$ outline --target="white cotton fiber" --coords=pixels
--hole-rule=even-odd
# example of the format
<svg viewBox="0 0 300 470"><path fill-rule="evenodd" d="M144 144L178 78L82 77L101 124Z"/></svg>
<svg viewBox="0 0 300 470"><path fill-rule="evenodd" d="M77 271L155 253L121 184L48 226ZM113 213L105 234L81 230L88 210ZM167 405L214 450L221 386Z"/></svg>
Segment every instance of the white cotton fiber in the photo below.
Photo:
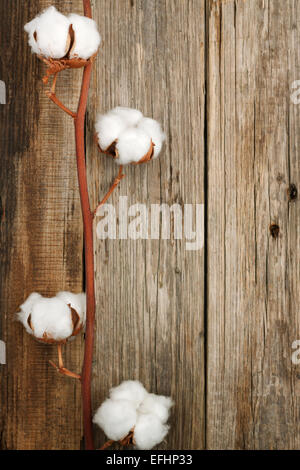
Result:
<svg viewBox="0 0 300 470"><path fill-rule="evenodd" d="M115 387L110 390L110 395L111 399L116 400L126 400L132 402L137 409L148 394L142 384L138 381L132 381L130 380L122 382L119 386Z"/></svg>
<svg viewBox="0 0 300 470"><path fill-rule="evenodd" d="M60 299L66 303L67 305L71 305L72 308L76 311L79 316L82 323L85 323L86 317L86 294L84 293L75 294L70 292L64 291L57 293L56 297Z"/></svg>
<svg viewBox="0 0 300 470"><path fill-rule="evenodd" d="M126 437L135 425L137 418L136 410L132 402L125 400L115 400L107 399L100 407L97 411L92 421L102 428L108 438L113 440L118 441Z"/></svg>
<svg viewBox="0 0 300 470"><path fill-rule="evenodd" d="M124 165L134 162L138 162L147 154L150 149L151 145L151 139L146 133L141 130L137 128L128 128L120 134L116 145L116 149L118 153L119 157L117 163Z"/></svg>
<svg viewBox="0 0 300 470"><path fill-rule="evenodd" d="M138 128L142 130L151 138L153 143L155 144L153 158L156 158L159 154L161 150L162 146L163 143L166 137L164 133L161 128L160 124L156 121L150 118L143 118L138 124Z"/></svg>
<svg viewBox="0 0 300 470"><path fill-rule="evenodd" d="M97 25L95 21L89 18L75 14L70 14L68 18L70 23L72 25L74 32L74 47L71 48L70 58L78 57L84 59L88 59L97 52L101 41L101 37L98 31Z"/></svg>
<svg viewBox="0 0 300 470"><path fill-rule="evenodd" d="M50 338L58 341L69 338L72 334L74 330L74 325L72 319L72 313L69 304L79 314L82 326L85 322L86 312L86 297L85 293L74 294L70 292L59 292L56 297L50 298L44 297L37 293L32 293L20 307L20 312L16 313L17 318L23 325L27 332L42 340L45 332L49 340ZM31 316L30 320L31 328L28 322L29 316Z"/></svg>
<svg viewBox="0 0 300 470"><path fill-rule="evenodd" d="M34 35L36 32L36 30L38 22L38 18L34 18L33 20L28 23L24 26L24 30L27 32L29 37L28 41L30 48L31 46L32 53L39 54L41 53L40 48L39 50L38 44L34 36Z"/></svg>
<svg viewBox="0 0 300 470"><path fill-rule="evenodd" d="M34 53L42 54L46 57L49 57L59 59L65 56L68 51L70 44L69 28L70 24L69 20L62 14L58 12L54 6L51 6L30 22L25 25L24 29L29 35L29 43Z"/></svg>
<svg viewBox="0 0 300 470"><path fill-rule="evenodd" d="M117 115L112 113L107 114L98 116L96 121L95 128L98 135L98 139L99 145L102 150L106 150L120 135L126 127L124 120Z"/></svg>
<svg viewBox="0 0 300 470"><path fill-rule="evenodd" d="M148 393L139 381L125 381L120 385L110 390L110 398L105 401L97 411L94 417L93 421L101 427L108 438L117 441L121 440L128 435L132 429L134 432L133 441L137 449L144 450L150 449L162 442L166 436L169 430L169 426L165 424L168 420L170 408L173 406L172 398Z"/></svg>
<svg viewBox="0 0 300 470"><path fill-rule="evenodd" d="M126 127L131 127L136 126L143 117L143 114L139 110L131 108L118 106L110 111L109 113L117 115L123 120L126 125Z"/></svg>
<svg viewBox="0 0 300 470"><path fill-rule="evenodd" d="M28 333L32 334L33 333L31 329L28 324L28 318L29 316L32 312L32 310L34 303L41 299L42 297L40 294L36 293L32 293L20 307L20 312L16 313L17 318L23 325Z"/></svg>
<svg viewBox="0 0 300 470"><path fill-rule="evenodd" d="M135 444L137 449L142 450L147 450L151 449L163 441L169 430L169 426L162 423L158 417L152 414L140 414L138 418L134 431L134 438Z"/></svg>
<svg viewBox="0 0 300 470"><path fill-rule="evenodd" d="M123 107L116 107L104 115L99 115L95 126L98 137L99 145L102 150L107 150L112 143L116 142L116 152L118 156L115 160L116 164L123 165L133 163L137 163L147 155L151 148L151 139L154 145L153 150L153 158L158 157L164 141L166 137L158 122L150 118L145 118L139 110Z"/></svg>
<svg viewBox="0 0 300 470"><path fill-rule="evenodd" d="M156 416L162 423L166 423L169 417L169 409L173 406L173 402L171 398L163 396L152 394L147 394L147 395L139 407L137 411L141 414L152 414Z"/></svg>
<svg viewBox="0 0 300 470"><path fill-rule="evenodd" d="M34 334L37 338L42 338L45 333L54 340L62 340L67 338L72 335L73 329L72 317L70 308L66 304L65 302L57 298L41 298L34 303L31 314L31 322Z"/></svg>

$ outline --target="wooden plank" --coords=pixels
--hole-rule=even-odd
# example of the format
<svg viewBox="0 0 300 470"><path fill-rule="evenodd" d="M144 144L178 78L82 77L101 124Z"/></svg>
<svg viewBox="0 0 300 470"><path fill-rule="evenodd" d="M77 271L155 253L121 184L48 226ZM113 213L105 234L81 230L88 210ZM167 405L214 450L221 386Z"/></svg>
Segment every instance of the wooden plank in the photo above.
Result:
<svg viewBox="0 0 300 470"><path fill-rule="evenodd" d="M140 379L151 391L172 395L176 403L171 422L173 429L161 449L197 449L206 447L225 449L298 449L300 444L299 413L299 368L291 362L293 340L300 339L299 298L300 265L299 200L290 200L291 184L299 188L299 106L291 101L292 83L300 78L299 26L300 5L294 0L194 0L187 2L167 0L124 0L117 2L98 0L92 8L105 40L94 71L87 122L87 141L90 187L95 206L109 186L117 170L111 161L98 155L92 139L95 114L119 104L139 108L162 122L167 135L167 144L159 160L148 165L126 169L126 178L111 200L118 212L120 195L128 196L128 204L145 203L149 211L151 204L204 203L205 77L208 85L207 122L208 214L207 289L207 394L205 398L204 309L204 250L187 252L185 240L145 240L95 240L97 300L97 340L95 346L93 400L95 409L106 396L109 388L128 378ZM7 86L6 104L0 106L2 156L1 191L0 338L7 344L7 366L0 365L1 382L0 447L4 449L79 449L82 435L80 388L77 383L59 376L48 366L48 359L56 359L55 349L35 343L13 319L13 313L32 290L51 295L61 289L82 290L82 229L77 187L72 121L46 100L40 80L43 68L29 52L22 25L52 1L40 0L32 5L16 0L13 5L0 0L0 14L12 19L1 27L2 54L0 76ZM77 103L81 72L62 73L57 93L73 110ZM82 361L82 342L78 339L67 347L66 362L71 369L78 370ZM53 2L62 11L82 11L81 0ZM207 15L208 41L205 54L205 10ZM104 434L96 430L97 444L104 443ZM270 224L279 225L278 238L275 228L270 232ZM209 66L205 72L205 55Z"/></svg>
<svg viewBox="0 0 300 470"><path fill-rule="evenodd" d="M298 449L300 444L299 411L299 368L291 362L292 342L300 337L299 310L300 293L299 288L300 235L299 230L299 201L290 202L287 191L291 183L300 185L299 162L299 106L295 106L290 99L292 81L299 79L299 26L300 4L294 1L241 0L221 2L210 0L208 12L209 38L208 103L208 313L207 447L217 449ZM271 224L279 225L279 235L269 233Z"/></svg>
<svg viewBox="0 0 300 470"><path fill-rule="evenodd" d="M145 166L126 168L126 176L111 200L115 208L119 211L119 195L128 196L128 206L137 203L145 204L148 210L151 204L167 203L192 204L204 202L204 63L205 2L201 0L185 2L169 0L126 0L119 2L100 0L95 3L94 13L103 35L104 45L96 64L96 70L90 96L88 120L88 145L90 187L95 205L106 192L118 170L111 160L98 154L93 141L93 125L97 112L104 112L117 105L136 107L161 122L167 134L167 143L160 159ZM160 449L201 449L204 445L204 338L203 334L204 272L204 251L186 251L185 240L100 240L96 239L97 338L94 364L93 399L95 409L108 394L108 389L126 379L140 379L149 390L156 393L172 395L176 403L171 422L172 428L166 443L161 444ZM101 430L95 430L98 444L103 443L105 438Z"/></svg>
<svg viewBox="0 0 300 470"><path fill-rule="evenodd" d="M1 274L1 337L7 344L7 366L0 365L1 382L0 445L1 449L78 449L82 440L80 384L59 376L48 363L49 358L56 361L56 348L39 344L26 334L21 325L13 321L13 316L18 307L31 292L37 291L50 296L63 288L77 292L82 290L82 229L76 172L73 122L46 99L41 81L44 69L35 56L31 55L23 28L24 24L44 8L52 4L65 12L73 10L82 11L81 0L75 0L71 2L42 0L33 2L0 0L1 30L1 80L5 81L7 89L7 105L0 105L1 133ZM76 105L80 84L79 73L62 73L58 87L58 93L62 100L73 109ZM77 370L81 367L82 353L82 342L78 339L67 347L65 357L67 366Z"/></svg>

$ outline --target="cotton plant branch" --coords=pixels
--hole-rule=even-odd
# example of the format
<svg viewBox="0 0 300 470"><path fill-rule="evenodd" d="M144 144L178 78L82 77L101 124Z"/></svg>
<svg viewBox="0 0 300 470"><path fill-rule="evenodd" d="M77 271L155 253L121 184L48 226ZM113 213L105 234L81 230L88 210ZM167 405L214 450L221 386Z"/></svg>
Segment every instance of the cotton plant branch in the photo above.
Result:
<svg viewBox="0 0 300 470"><path fill-rule="evenodd" d="M86 328L84 358L81 377L82 389L83 414L85 445L87 450L94 450L92 426L91 382L94 338L95 308L94 264L93 235L93 214L90 207L85 160L84 131L84 124L91 74L92 65L90 64L84 68L81 92L77 114L75 121L75 134L77 158L77 169L82 212L84 229L84 240L86 283L87 309L86 316ZM85 0L84 3L88 8L89 1ZM85 7L85 15L90 9Z"/></svg>
<svg viewBox="0 0 300 470"><path fill-rule="evenodd" d="M94 267L93 228L93 222L94 216L90 206L87 179L84 138L85 132L85 118L92 68L92 61L89 61L84 67L79 102L76 115L62 104L55 95L55 89L58 71L56 72L51 90L47 96L64 111L74 119L75 133L77 170L84 232L85 269L86 277L85 281L86 289L86 320L85 343L83 366L81 375L83 414L83 420L85 443L86 450L94 450L92 426L91 380L92 372L92 364L94 340L95 304ZM89 0L83 0L84 14L87 17L92 18L91 4ZM71 376L60 363L58 370L66 375Z"/></svg>
<svg viewBox="0 0 300 470"><path fill-rule="evenodd" d="M117 442L123 447L127 447L132 445L141 450L148 450L154 447L163 441L168 433L169 429L168 421L170 410L173 405L173 401L170 397L148 393L144 386L138 381L125 381L118 386L111 389L108 397L102 404L96 412L93 420L104 432L108 439L99 450L105 450Z"/></svg>
<svg viewBox="0 0 300 470"><path fill-rule="evenodd" d="M51 89L45 92L49 99L67 114L73 118L76 118L76 113L73 112L66 107L57 97L55 93L56 84L59 71L55 73Z"/></svg>
<svg viewBox="0 0 300 470"><path fill-rule="evenodd" d="M138 165L155 159L160 153L165 136L158 122L145 116L136 109L118 107L97 118L95 140L101 152L112 157L119 166L119 172L110 188L95 210L91 210L87 179L85 147L85 119L93 62L100 45L101 37L92 16L90 0L83 0L84 16L73 14L66 17L51 6L23 27L29 36L29 46L47 66L46 74L42 80L46 84L53 75L52 87L46 93L50 100L73 119L75 131L76 159L80 198L84 232L85 272L85 293L60 292L53 298L42 297L39 293L32 293L20 307L21 311L17 315L27 332L38 340L48 344L56 344L58 352L58 366L51 360L50 364L60 373L68 377L77 379L81 381L85 447L88 451L94 449L92 421L99 425L110 439L102 448L107 448L115 442L125 446L133 444L140 449L149 449L161 442L168 432L169 427L166 423L172 403L171 398L149 394L139 382L131 381L125 382L111 391L111 398L102 404L92 420L91 385L94 338L95 304L93 222L99 209L108 199L124 177L123 165ZM81 90L76 113L67 108L58 98L55 93L59 71L73 68L83 68ZM64 367L62 355L62 345L83 330L85 325L85 342L83 363L81 375L74 373Z"/></svg>
<svg viewBox="0 0 300 470"><path fill-rule="evenodd" d="M82 213L84 229L84 240L86 284L86 294L87 302L86 321L85 344L83 366L81 376L82 392L83 414L83 421L86 450L93 450L94 448L92 425L91 381L92 371L92 364L94 340L95 304L94 267L93 232L93 215L90 206L87 179L84 138L85 128L85 118L92 68L91 62L84 68L82 81L81 92L76 117L74 118L75 132L77 170ZM84 12L85 16L92 18L91 4L89 0L83 0Z"/></svg>
<svg viewBox="0 0 300 470"><path fill-rule="evenodd" d="M100 45L101 38L97 30L96 24L87 21L78 15L71 14L67 17L58 12L54 7L50 7L24 27L29 36L29 43L32 49L47 66L47 70L43 80L46 85L53 74L53 81L51 89L46 93L50 100L66 113L74 119L77 170L84 231L86 301L85 340L84 356L81 376L70 371L64 367L62 357L61 344L58 344L58 366L51 361L51 365L59 372L69 377L80 379L82 390L83 418L85 445L87 450L94 450L92 425L91 384L93 348L94 342L95 304L93 230L93 224L94 214L90 207L87 179L84 138L85 134L85 116L93 62ZM73 112L64 105L57 97L55 93L58 75L61 70L83 67L82 83L77 112ZM83 0L84 17L92 20L91 0ZM80 45L80 40L83 36L88 37L89 41L84 41ZM48 39L54 35L56 35L53 41ZM25 308L30 311L32 304ZM53 26L58 29L53 34ZM89 40L92 34L93 42ZM88 53L84 47L89 47ZM23 322L26 329L28 324ZM72 50L77 50L76 54Z"/></svg>
<svg viewBox="0 0 300 470"><path fill-rule="evenodd" d="M84 142L85 124L85 118L92 68L92 60L84 66L81 90L77 112L76 114L71 111L62 104L55 95L55 89L58 71L54 77L53 85L48 97L64 111L74 119L75 131L76 152L77 170L80 196L84 230L85 271L86 297L87 301L86 318L85 345L82 372L80 376L82 387L83 420L85 443L86 450L94 450L92 426L91 380L94 337L95 309L94 263L93 234L93 212L91 211L89 198L85 157L85 146ZM83 0L84 14L87 17L92 18L91 4L89 0ZM74 377L73 373L66 372L61 363L57 369L66 375Z"/></svg>

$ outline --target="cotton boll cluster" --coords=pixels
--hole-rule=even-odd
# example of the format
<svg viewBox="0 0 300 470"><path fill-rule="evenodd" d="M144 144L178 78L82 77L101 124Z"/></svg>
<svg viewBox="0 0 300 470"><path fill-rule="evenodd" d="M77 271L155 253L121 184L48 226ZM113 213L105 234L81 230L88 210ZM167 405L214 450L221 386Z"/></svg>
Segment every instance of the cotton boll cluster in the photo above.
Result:
<svg viewBox="0 0 300 470"><path fill-rule="evenodd" d="M39 54L47 58L58 59L66 58L71 59L77 58L88 59L98 51L101 40L96 24L92 19L78 15L72 14L67 17L57 11L55 7L51 6L25 25L24 29L29 34L29 43L33 53Z"/></svg>
<svg viewBox="0 0 300 470"><path fill-rule="evenodd" d="M106 114L98 116L95 127L99 146L102 151L110 154L116 159L116 163L123 165L134 163L140 163L157 157L160 153L165 136L159 123L152 119L143 117L142 113L135 109L120 107L116 107Z"/></svg>
<svg viewBox="0 0 300 470"><path fill-rule="evenodd" d="M58 342L66 340L75 335L84 327L86 313L85 298L85 294L75 294L68 292L61 292L52 298L46 298L37 293L32 293L20 307L20 312L17 313L17 318L23 325L27 331L38 339L45 342Z"/></svg>
<svg viewBox="0 0 300 470"><path fill-rule="evenodd" d="M93 420L98 426L102 428L108 438L117 441L124 439L131 432L133 432L133 442L137 449L144 450L150 449L162 442L168 433L169 427L166 423L169 417L169 413L173 403L171 398L148 393L141 383L137 381L125 381L121 385L110 390L110 396L100 407L97 411Z"/></svg>

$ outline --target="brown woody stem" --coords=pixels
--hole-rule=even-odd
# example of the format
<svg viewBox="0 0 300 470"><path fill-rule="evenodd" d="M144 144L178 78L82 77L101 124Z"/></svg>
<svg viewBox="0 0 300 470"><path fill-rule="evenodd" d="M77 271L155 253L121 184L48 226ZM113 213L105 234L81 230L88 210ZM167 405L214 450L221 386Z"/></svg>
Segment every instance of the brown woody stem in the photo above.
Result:
<svg viewBox="0 0 300 470"><path fill-rule="evenodd" d="M94 268L93 237L93 223L94 215L90 208L86 169L85 152L85 115L87 106L88 94L90 84L92 65L92 59L88 64L84 66L81 90L77 112L76 114L71 111L61 103L54 93L56 84L57 74L55 74L51 90L47 92L47 95L53 102L74 119L76 147L76 155L78 179L82 213L84 230L84 239L86 283L86 290L87 306L84 360L82 370L82 375L75 374L64 368L61 353L61 346L58 347L59 361L59 367L50 361L51 365L56 368L59 372L70 377L81 379L82 387L83 419L85 443L86 450L94 450L92 426L91 385L92 366L94 335L95 309ZM83 0L84 15L90 18L92 17L91 6L90 0ZM47 82L47 78L43 82Z"/></svg>
<svg viewBox="0 0 300 470"><path fill-rule="evenodd" d="M91 384L94 337L95 307L94 266L93 239L93 214L90 208L86 169L85 154L85 116L87 105L88 94L91 76L92 63L90 63L84 68L81 91L76 118L74 119L75 129L78 180L84 228L84 238L86 285L87 309L84 359L81 378L82 388L83 418L85 445L86 450L94 450L92 426ZM90 0L83 0L84 11L84 15L91 18L91 5Z"/></svg>
<svg viewBox="0 0 300 470"><path fill-rule="evenodd" d="M118 176L115 179L112 185L109 190L106 194L102 200L98 205L94 212L93 216L95 217L100 207L108 200L110 196L113 192L120 182L125 176L123 173L123 166L121 165L120 167Z"/></svg>

